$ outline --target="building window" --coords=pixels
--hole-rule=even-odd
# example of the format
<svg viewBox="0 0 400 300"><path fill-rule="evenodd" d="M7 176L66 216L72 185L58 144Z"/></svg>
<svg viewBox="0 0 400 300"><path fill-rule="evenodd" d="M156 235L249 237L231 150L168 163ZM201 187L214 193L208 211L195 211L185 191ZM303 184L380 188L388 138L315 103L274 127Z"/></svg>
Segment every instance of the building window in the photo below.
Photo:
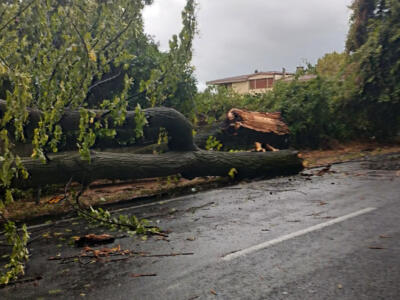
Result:
<svg viewBox="0 0 400 300"><path fill-rule="evenodd" d="M273 86L273 78L262 78L264 79L260 79L250 80L250 89L263 89L272 88Z"/></svg>
<svg viewBox="0 0 400 300"><path fill-rule="evenodd" d="M273 88L274 79L272 78L267 78L267 88Z"/></svg>
<svg viewBox="0 0 400 300"><path fill-rule="evenodd" d="M263 89L267 88L267 81L264 77L264 79L256 79L255 85L256 87L256 89Z"/></svg>

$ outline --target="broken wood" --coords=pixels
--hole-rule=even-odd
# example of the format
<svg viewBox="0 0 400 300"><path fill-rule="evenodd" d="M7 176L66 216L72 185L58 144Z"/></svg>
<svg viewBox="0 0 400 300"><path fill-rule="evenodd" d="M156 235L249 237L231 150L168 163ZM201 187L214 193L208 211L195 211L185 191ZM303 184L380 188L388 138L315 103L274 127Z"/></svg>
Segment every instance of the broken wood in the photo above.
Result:
<svg viewBox="0 0 400 300"><path fill-rule="evenodd" d="M254 143L255 147L255 151L258 152L274 151L275 152L280 150L276 148L275 148L272 146L268 144L265 144L263 148L263 144L258 142L256 142Z"/></svg>
<svg viewBox="0 0 400 300"><path fill-rule="evenodd" d="M266 149L263 148L261 143L257 142L255 142L255 151L258 152L266 152Z"/></svg>
<svg viewBox="0 0 400 300"><path fill-rule="evenodd" d="M272 146L268 144L266 144L265 147L267 150L275 152L280 150L276 148L275 148Z"/></svg>
<svg viewBox="0 0 400 300"><path fill-rule="evenodd" d="M14 178L13 187L25 188L42 186L48 184L65 184L71 180L86 184L99 179L114 179L125 180L155 177L161 177L180 174L185 178L192 178L206 176L227 176L232 168L236 169L238 178L270 177L272 176L293 174L297 173L303 169L302 161L296 151L284 150L285 151L260 153L244 152L229 153L225 152L205 151L171 152L158 155L97 152L91 152L91 162L83 160L78 152L66 152L49 155L49 161L45 164L38 160L23 157L22 162L29 174L29 179Z"/></svg>
<svg viewBox="0 0 400 300"><path fill-rule="evenodd" d="M201 148L205 147L208 137L212 136L222 143L225 148L234 149L244 149L248 150L252 149L255 142L262 144L267 144L274 148L284 149L288 147L288 138L290 131L288 127L284 122L279 112L270 113L264 112L256 112L234 108L228 111L225 121L213 125L209 127L199 128L199 132L195 137L195 143Z"/></svg>
<svg viewBox="0 0 400 300"><path fill-rule="evenodd" d="M243 109L232 108L232 109L228 111L227 116L228 126L233 127L236 131L241 127L253 130L259 132L269 133L273 133L279 135L286 135L290 133L288 126L284 123L280 112L266 113L268 112L258 112L250 111Z"/></svg>

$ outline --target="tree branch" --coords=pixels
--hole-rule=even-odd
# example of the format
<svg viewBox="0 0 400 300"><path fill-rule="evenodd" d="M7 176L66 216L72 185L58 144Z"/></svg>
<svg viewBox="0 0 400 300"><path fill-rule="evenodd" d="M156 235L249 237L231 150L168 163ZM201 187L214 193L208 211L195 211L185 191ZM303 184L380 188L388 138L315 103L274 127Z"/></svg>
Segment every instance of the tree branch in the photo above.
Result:
<svg viewBox="0 0 400 300"><path fill-rule="evenodd" d="M106 79L98 81L94 84L89 87L88 89L88 93L94 88L98 86L113 80L117 78L121 75L121 71L120 70L117 74Z"/></svg>
<svg viewBox="0 0 400 300"><path fill-rule="evenodd" d="M30 7L36 0L33 0L30 2L24 7L15 15L11 18L0 28L0 32L2 31L14 20Z"/></svg>

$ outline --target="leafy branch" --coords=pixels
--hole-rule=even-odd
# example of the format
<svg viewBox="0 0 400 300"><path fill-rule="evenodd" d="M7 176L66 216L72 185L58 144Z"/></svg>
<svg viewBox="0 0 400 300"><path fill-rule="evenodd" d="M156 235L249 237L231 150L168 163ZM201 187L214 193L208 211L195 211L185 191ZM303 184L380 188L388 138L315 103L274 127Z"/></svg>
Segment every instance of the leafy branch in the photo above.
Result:
<svg viewBox="0 0 400 300"><path fill-rule="evenodd" d="M8 284L12 280L16 280L20 275L24 275L24 271L25 267L24 263L28 260L29 256L29 252L27 246L29 235L27 230L27 226L23 223L20 233L14 222L6 219L3 214L0 213L1 218L5 221L4 226L4 232L7 242L13 248L8 256L9 261L4 267L6 271L0 275L0 284Z"/></svg>
<svg viewBox="0 0 400 300"><path fill-rule="evenodd" d="M69 202L76 211L78 215L90 223L98 227L104 227L113 230L117 230L126 232L130 234L157 235L166 236L166 234L162 233L158 227L150 225L150 221L145 219L139 220L136 216L118 215L117 217L113 216L109 211L101 208L94 209L91 205L88 210L81 204L80 199L86 189L87 184L82 184L80 191L77 193L69 193L68 191L72 178L68 183L65 188L64 198L68 199ZM72 199L68 197L72 195Z"/></svg>

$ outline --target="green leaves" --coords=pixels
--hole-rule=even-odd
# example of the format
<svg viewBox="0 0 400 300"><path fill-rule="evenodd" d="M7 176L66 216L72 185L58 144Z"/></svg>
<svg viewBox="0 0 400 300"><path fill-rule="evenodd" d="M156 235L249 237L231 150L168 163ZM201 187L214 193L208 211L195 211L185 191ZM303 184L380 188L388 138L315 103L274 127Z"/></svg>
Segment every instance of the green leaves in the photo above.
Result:
<svg viewBox="0 0 400 300"><path fill-rule="evenodd" d="M8 244L12 246L12 250L9 256L9 262L4 267L6 270L6 272L0 275L0 284L8 284L11 280L15 280L19 276L24 274L24 262L29 258L29 252L27 248L27 244L29 236L26 225L22 225L19 231L14 222L9 221L4 224L4 230L6 239Z"/></svg>
<svg viewBox="0 0 400 300"><path fill-rule="evenodd" d="M125 45L132 40L143 30L140 12L144 5L143 1L116 0L111 2L78 0L71 3L55 1L20 1L0 4L0 10L3 15L2 20L10 20L18 13L18 22L0 22L0 67L0 89L6 80L10 83L7 92L7 112L1 121L3 126L10 122L14 125L16 139L24 140L23 127L27 117L26 108L33 105L43 110L43 116L33 138L34 142L34 157L40 157L48 150L55 152L62 137L62 133L58 124L62 117L64 109L86 109L86 98L92 87L98 85L103 75L110 71L113 66L126 65L133 57L126 49ZM124 88L114 97L112 110L116 111L114 120L119 124L124 121L124 110L126 110L126 95L132 82L128 77L124 82ZM82 122L80 143L82 155L87 156L87 147L93 146L93 135ZM83 134L88 134L89 138L82 138Z"/></svg>
<svg viewBox="0 0 400 300"><path fill-rule="evenodd" d="M135 122L135 126L134 130L135 132L135 136L137 139L143 136L143 130L144 126L148 123L146 117L144 113L141 109L140 104L137 104L136 108L135 109L135 117L134 115Z"/></svg>
<svg viewBox="0 0 400 300"><path fill-rule="evenodd" d="M80 216L96 226L102 226L114 230L124 231L133 234L140 234L144 235L151 234L159 232L159 229L157 227L151 226L149 221L145 219L139 220L136 216L120 215L114 217L108 210L104 210L101 208L95 209L91 206L88 210L83 210L81 208L78 212Z"/></svg>
<svg viewBox="0 0 400 300"><path fill-rule="evenodd" d="M351 63L354 67L354 83L358 90L357 94L347 103L351 113L363 121L363 127L358 129L364 134L383 138L396 135L400 127L400 67L400 41L399 37L400 29L400 6L398 1L394 0L382 1L378 0L373 2L373 7L369 14L364 14L361 5L372 1L360 1L352 6L354 15L347 42L354 45L354 38L351 34L353 28L358 28L363 34L362 41L352 48ZM359 18L364 18L362 23L357 22Z"/></svg>
<svg viewBox="0 0 400 300"><path fill-rule="evenodd" d="M205 149L208 150L220 151L223 146L221 142L216 139L217 138L213 136L209 136L206 142Z"/></svg>
<svg viewBox="0 0 400 300"><path fill-rule="evenodd" d="M125 76L120 89L114 92L110 101L105 100L103 107L109 111L108 116L103 117L88 109L88 97L95 87L102 85L105 75L119 67L126 70L134 56L128 50L127 44L135 42L140 35L144 35L141 9L152 1L133 0L99 1L95 0L51 1L21 0L23 1L0 1L0 98L6 100L6 110L0 120L0 140L1 150L0 187L5 195L0 201L0 214L6 205L13 200L11 186L13 179L29 177L19 157L13 153L13 143L26 140L24 127L34 124L32 140L33 150L32 156L46 162L46 152L57 152L60 143L65 138L59 123L68 109L80 110L80 124L76 142L83 158L90 160L90 150L99 135L114 137L116 132L114 127L124 123L127 106L127 94L133 82L129 76ZM26 245L27 232L22 228L23 234L20 238L14 225L9 222L6 232L14 245L9 264L5 267L9 270L1 278L1 282L5 283L23 273L23 261L27 258ZM39 120L27 125L28 108L37 108L43 112ZM145 119L138 106L137 111L137 137L141 136Z"/></svg>
<svg viewBox="0 0 400 300"><path fill-rule="evenodd" d="M196 2L193 0L188 0L186 5L182 13L182 28L179 35L173 35L169 42L169 51L164 54L158 53L159 63L157 67L151 70L149 78L140 82L140 91L145 93L148 100L152 106L156 106L163 105L175 108L184 113L188 114L192 112L194 105L194 99L196 91L195 80L193 76L194 69L191 65L192 53L192 45L194 37L197 32L197 21L195 16Z"/></svg>
<svg viewBox="0 0 400 300"><path fill-rule="evenodd" d="M116 127L122 125L125 121L129 98L136 98L130 92L143 86L142 98L148 97L153 105L161 103L179 108L188 112L193 110L193 100L196 89L191 65L193 36L196 32L195 0L188 0L182 15L183 28L180 34L172 38L170 51L166 54L159 51L156 44L144 33L141 11L152 0L126 0L104 1L90 0L54 1L21 0L21 1L0 1L0 98L7 101L6 110L0 119L0 163L0 188L5 191L4 200L0 200L0 214L8 202L12 202L12 180L29 177L19 157L13 153L15 143L30 141L33 147L32 157L47 162L47 152L58 152L61 143L66 141L77 147L83 158L90 161L90 150L95 144L98 137L116 138ZM60 124L68 110L80 110L79 130L67 137ZM146 222L131 218L121 217L113 223L142 233L157 229L145 227ZM135 139L143 137L143 128L148 122L138 102L131 106L135 108ZM23 272L23 255L15 255L5 282ZM39 109L42 113L38 118L28 123L28 109ZM112 217L99 210L97 218L105 222ZM95 109L100 107L108 112L101 115ZM15 233L12 238L17 239Z"/></svg>

